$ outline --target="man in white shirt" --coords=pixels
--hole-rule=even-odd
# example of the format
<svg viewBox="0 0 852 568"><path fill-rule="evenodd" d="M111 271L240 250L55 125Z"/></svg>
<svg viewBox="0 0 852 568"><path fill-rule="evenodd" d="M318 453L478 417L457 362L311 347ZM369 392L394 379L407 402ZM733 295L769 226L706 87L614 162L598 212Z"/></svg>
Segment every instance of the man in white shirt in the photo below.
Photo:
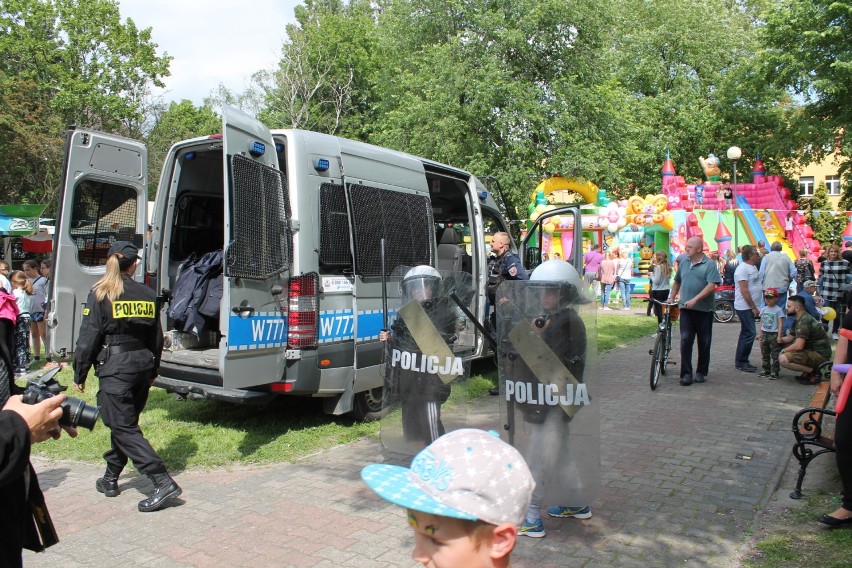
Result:
<svg viewBox="0 0 852 568"><path fill-rule="evenodd" d="M735 286L734 285L735 295L734 307L738 315L741 325L741 330L735 354L735 367L743 372L752 373L757 372L757 367L751 365L749 359L756 334L756 319L759 315L759 311L763 296L763 288L759 272L755 265L759 258L759 254L753 246L746 245L742 247L743 260L736 269L734 276Z"/></svg>

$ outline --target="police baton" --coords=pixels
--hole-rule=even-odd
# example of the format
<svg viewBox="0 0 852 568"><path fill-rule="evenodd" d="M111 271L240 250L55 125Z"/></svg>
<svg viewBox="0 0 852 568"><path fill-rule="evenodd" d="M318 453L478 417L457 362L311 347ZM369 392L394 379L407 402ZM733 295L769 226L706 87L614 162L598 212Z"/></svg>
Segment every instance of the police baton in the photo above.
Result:
<svg viewBox="0 0 852 568"><path fill-rule="evenodd" d="M450 294L451 299L453 300L466 316L482 334L496 354L498 345L496 340L489 331L462 302L455 292Z"/></svg>
<svg viewBox="0 0 852 568"><path fill-rule="evenodd" d="M383 324L382 329L385 333L389 333L388 322L387 291L386 256L385 251L385 239L381 237L380 246L381 282L382 304ZM388 350L389 341L384 341L384 347L382 350L382 360L385 361L385 356Z"/></svg>

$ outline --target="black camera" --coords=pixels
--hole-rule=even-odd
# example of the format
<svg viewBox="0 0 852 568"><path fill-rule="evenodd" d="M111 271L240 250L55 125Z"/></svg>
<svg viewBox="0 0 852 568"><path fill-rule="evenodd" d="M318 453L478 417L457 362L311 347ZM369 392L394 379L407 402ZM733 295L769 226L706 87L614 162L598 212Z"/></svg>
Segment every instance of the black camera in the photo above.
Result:
<svg viewBox="0 0 852 568"><path fill-rule="evenodd" d="M68 396L61 406L63 413L59 421L59 425L74 427L81 426L92 430L96 424L99 414L99 408L87 404L82 400ZM48 398L53 397L65 390L67 387L63 386L51 377L48 381L37 379L29 382L23 394L22 401L27 404L34 405Z"/></svg>

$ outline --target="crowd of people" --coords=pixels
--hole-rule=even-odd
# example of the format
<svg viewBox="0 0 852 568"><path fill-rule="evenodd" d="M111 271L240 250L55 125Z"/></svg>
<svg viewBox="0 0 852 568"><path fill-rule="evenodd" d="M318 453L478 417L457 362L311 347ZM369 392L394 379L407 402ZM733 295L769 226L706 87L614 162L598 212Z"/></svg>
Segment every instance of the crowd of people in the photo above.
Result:
<svg viewBox="0 0 852 568"><path fill-rule="evenodd" d="M23 270L12 270L8 261L0 261L0 289L7 294L12 295L17 306L17 315L10 333L3 335L3 345L0 349L13 374L19 376L28 373L32 364L40 365L43 345L47 364L53 364L47 347L46 328L44 320L47 287L49 282L52 264L50 258L39 261L33 260L24 261Z"/></svg>
<svg viewBox="0 0 852 568"><path fill-rule="evenodd" d="M800 250L795 261L790 259L779 242L774 242L768 250L764 241L729 250L707 252L704 240L695 236L686 243L685 251L671 265L667 251L656 251L649 272L648 299L673 301L680 296L681 314L681 382L684 386L705 381L708 368L716 287L726 286L733 290L733 306L740 322L740 333L734 357L734 369L778 380L781 367L798 372L796 380L804 384L816 384L820 379L817 371L820 365L831 358L831 341L838 341L838 328L852 296L852 248L842 251L838 245L831 244L818 259L819 271L809 257L809 250ZM594 243L584 255L584 283L599 302L598 310L611 310L613 291L624 309L631 309L629 280L633 277L632 261L625 251L614 250L602 252L600 246ZM753 365L749 359L756 340L760 344L761 366ZM697 340L698 367L694 371L689 357ZM654 310L659 322L662 318L662 309L656 304ZM652 306L649 300L647 314L651 315Z"/></svg>

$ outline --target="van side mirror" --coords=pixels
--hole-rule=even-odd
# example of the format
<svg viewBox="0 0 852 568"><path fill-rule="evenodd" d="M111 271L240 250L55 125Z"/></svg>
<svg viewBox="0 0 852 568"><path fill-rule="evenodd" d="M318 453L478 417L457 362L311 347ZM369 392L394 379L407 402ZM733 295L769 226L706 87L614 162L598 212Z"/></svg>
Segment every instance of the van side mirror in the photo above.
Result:
<svg viewBox="0 0 852 568"><path fill-rule="evenodd" d="M270 291L272 295L277 296L277 295L281 295L284 291L284 289L282 285L278 284L272 286Z"/></svg>

